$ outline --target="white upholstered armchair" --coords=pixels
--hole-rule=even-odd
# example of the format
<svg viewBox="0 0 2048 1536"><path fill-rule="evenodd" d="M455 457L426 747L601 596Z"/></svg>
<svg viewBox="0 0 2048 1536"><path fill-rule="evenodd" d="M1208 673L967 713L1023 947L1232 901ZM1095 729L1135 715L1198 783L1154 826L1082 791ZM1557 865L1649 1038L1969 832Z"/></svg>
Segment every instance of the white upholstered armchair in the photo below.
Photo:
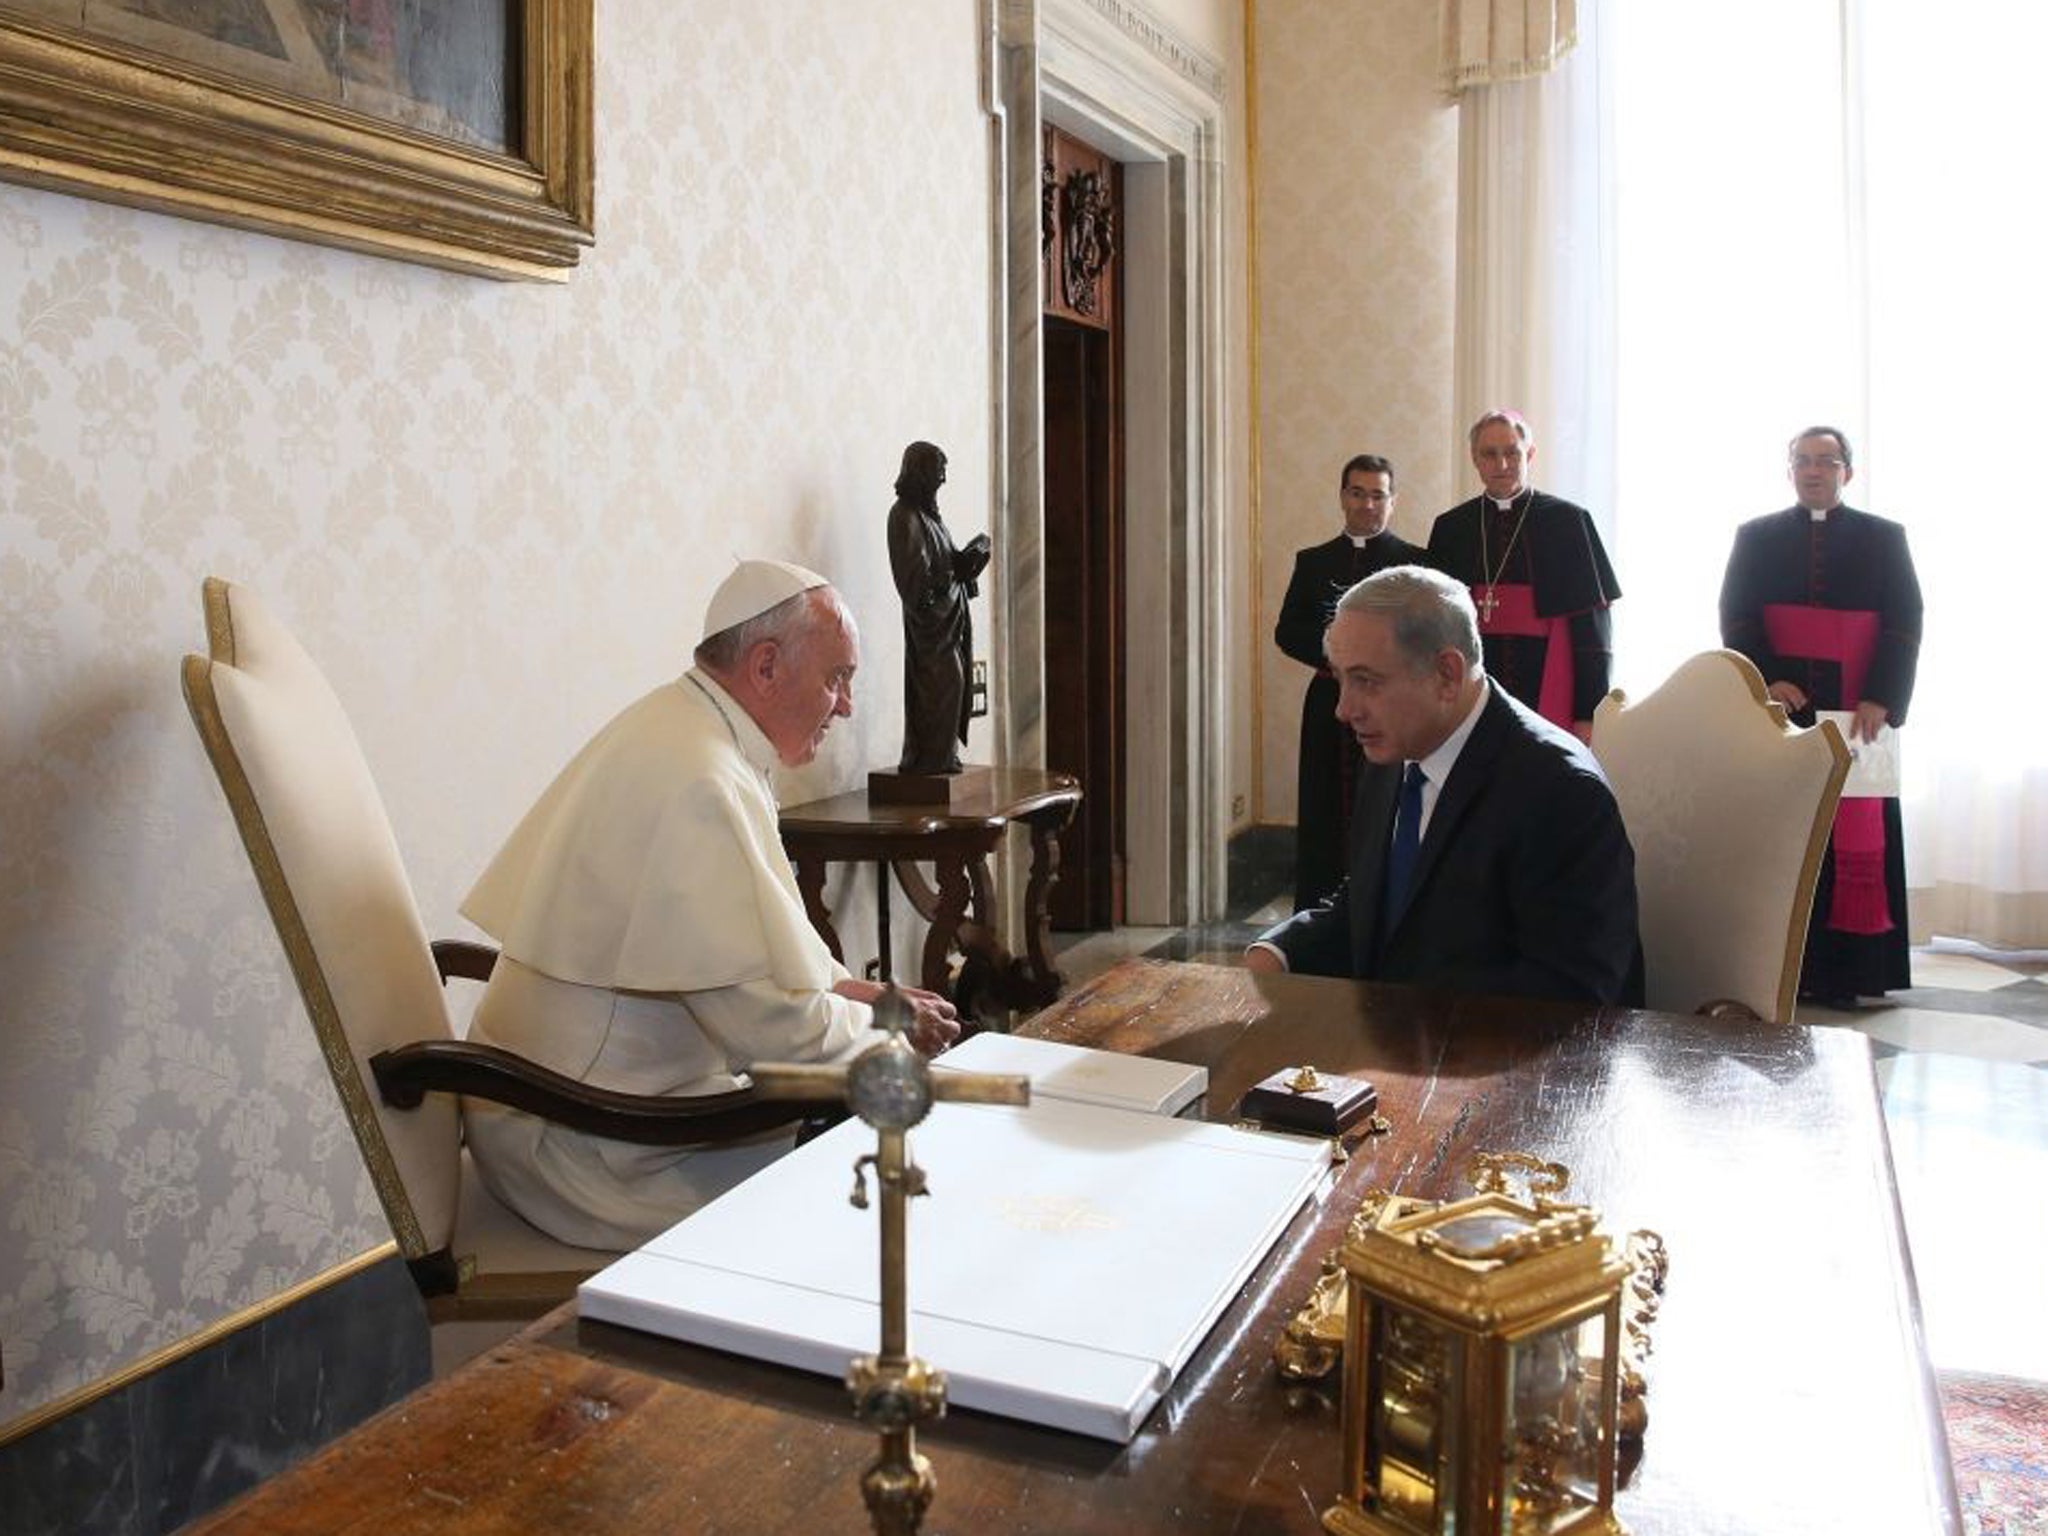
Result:
<svg viewBox="0 0 2048 1536"><path fill-rule="evenodd" d="M1716 649L1693 656L1639 703L1615 689L1596 709L1591 745L1614 789L1635 854L1648 1006L1668 1012L1716 1012L1730 1006L1776 1023L1792 1020L1814 886L1850 757L1832 722L1809 731L1790 727L1753 664L1735 652Z"/></svg>
<svg viewBox="0 0 2048 1536"><path fill-rule="evenodd" d="M611 1255L558 1243L507 1210L477 1178L462 1145L458 1093L476 1094L616 1139L663 1145L688 1145L746 1135L800 1118L803 1106L759 1101L750 1090L691 1098L645 1098L588 1089L497 1049L454 1040L442 989L449 976L487 979L496 951L466 942L428 942L379 792L340 701L293 635L247 589L208 577L203 592L209 655L184 658L182 678L187 705L226 797L331 1076L398 1244L435 1317L527 1315L561 1300Z"/></svg>

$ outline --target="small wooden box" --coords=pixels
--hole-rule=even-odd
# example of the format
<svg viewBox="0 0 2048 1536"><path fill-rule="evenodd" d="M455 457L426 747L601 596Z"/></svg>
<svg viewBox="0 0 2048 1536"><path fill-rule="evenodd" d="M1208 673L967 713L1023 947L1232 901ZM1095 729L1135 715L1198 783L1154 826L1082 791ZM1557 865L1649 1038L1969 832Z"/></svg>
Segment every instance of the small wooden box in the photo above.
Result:
<svg viewBox="0 0 2048 1536"><path fill-rule="evenodd" d="M1239 1115L1273 1128L1335 1137L1375 1112L1378 1098L1376 1088L1369 1080L1314 1073L1317 1085L1308 1087L1302 1074L1313 1069L1289 1068L1269 1076L1246 1093L1240 1103Z"/></svg>

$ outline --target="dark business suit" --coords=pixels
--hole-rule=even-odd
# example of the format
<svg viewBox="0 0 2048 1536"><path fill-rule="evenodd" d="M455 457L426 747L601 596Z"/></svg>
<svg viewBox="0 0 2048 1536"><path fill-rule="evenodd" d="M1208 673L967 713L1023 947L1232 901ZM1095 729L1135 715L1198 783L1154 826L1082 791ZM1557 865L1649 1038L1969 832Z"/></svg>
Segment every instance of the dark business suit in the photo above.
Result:
<svg viewBox="0 0 2048 1536"><path fill-rule="evenodd" d="M1612 793L1589 750L1495 686L1437 798L1411 877L1409 902L1389 932L1380 932L1384 874L1403 765L1366 765L1354 814L1355 837L1350 878L1330 900L1279 925L1265 936L1298 972L1410 983L1474 993L1640 1003L1642 987L1632 852Z"/></svg>

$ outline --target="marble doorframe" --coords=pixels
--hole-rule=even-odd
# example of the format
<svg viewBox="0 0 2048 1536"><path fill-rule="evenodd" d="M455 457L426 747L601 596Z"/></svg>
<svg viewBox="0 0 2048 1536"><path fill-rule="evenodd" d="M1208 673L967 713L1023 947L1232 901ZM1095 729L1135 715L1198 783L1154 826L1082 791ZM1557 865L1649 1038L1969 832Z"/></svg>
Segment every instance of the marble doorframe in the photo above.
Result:
<svg viewBox="0 0 2048 1536"><path fill-rule="evenodd" d="M991 525L1000 575L992 598L997 760L1043 767L1045 690L1039 173L1041 124L1051 121L1107 151L1124 165L1127 632L1126 921L1134 925L1183 925L1220 917L1226 896L1227 754L1225 625L1223 188L1219 160L1225 114L1223 68L1128 0L986 0L985 99L992 119L995 358Z"/></svg>

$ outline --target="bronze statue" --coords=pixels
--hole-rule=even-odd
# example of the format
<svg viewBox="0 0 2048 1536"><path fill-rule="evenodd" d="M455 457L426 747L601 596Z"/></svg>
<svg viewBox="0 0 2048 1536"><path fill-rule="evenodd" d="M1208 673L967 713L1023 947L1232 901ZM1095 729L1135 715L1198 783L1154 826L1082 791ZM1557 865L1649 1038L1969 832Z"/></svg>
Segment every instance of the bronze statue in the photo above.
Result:
<svg viewBox="0 0 2048 1536"><path fill-rule="evenodd" d="M967 739L972 642L969 600L978 594L977 580L991 557L989 536L978 534L963 548L956 547L937 507L937 490L945 481L946 455L935 445L919 441L906 446L887 524L892 573L903 607L905 707L904 744L898 771L907 774L953 774L962 768L958 749Z"/></svg>

